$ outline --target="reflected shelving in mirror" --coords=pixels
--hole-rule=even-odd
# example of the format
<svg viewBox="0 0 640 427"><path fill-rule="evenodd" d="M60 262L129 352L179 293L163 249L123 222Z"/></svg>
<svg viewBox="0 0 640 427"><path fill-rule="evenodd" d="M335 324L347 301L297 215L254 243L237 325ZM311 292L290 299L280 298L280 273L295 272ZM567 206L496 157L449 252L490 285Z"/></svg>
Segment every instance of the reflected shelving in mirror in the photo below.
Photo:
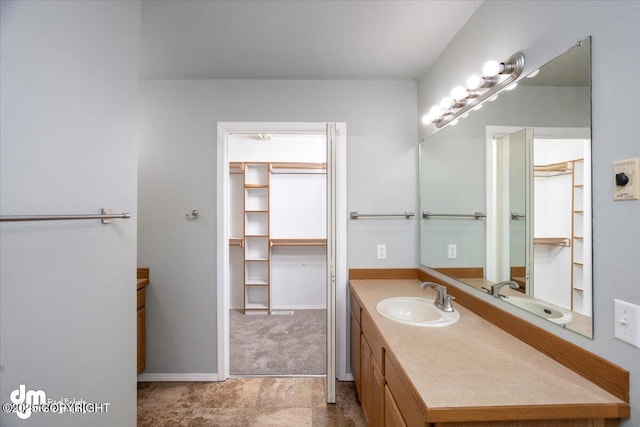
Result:
<svg viewBox="0 0 640 427"><path fill-rule="evenodd" d="M487 216L481 221L462 221L458 218L441 217L420 222L420 262L479 290L505 280L513 280L522 287L513 293L572 312L572 319L562 326L592 338L592 334L591 195L591 127L590 42L590 38L529 73L529 78L520 78L516 90L503 92L495 102L489 102L456 125L441 129L420 144L420 196L421 212L467 213L481 211ZM453 243L457 248L456 258L449 258L447 249ZM451 179L453 166L458 173Z"/></svg>

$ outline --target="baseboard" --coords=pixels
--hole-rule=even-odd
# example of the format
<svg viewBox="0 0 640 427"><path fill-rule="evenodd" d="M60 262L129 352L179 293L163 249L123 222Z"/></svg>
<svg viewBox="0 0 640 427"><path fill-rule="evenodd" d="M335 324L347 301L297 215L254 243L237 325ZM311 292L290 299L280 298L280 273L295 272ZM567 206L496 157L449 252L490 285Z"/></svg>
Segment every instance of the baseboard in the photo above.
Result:
<svg viewBox="0 0 640 427"><path fill-rule="evenodd" d="M273 307L272 305L272 310L311 310L326 309L326 305L274 305Z"/></svg>
<svg viewBox="0 0 640 427"><path fill-rule="evenodd" d="M311 310L326 309L326 305L273 305L271 310ZM238 310L242 310L244 307L238 307L234 306L229 309Z"/></svg>
<svg viewBox="0 0 640 427"><path fill-rule="evenodd" d="M199 382L197 381L208 382L222 381L225 379L220 379L217 373L143 373L137 376L137 381L140 382Z"/></svg>
<svg viewBox="0 0 640 427"><path fill-rule="evenodd" d="M338 378L337 377L338 381L349 382L353 382L354 380L352 373L346 373L346 375L342 378Z"/></svg>

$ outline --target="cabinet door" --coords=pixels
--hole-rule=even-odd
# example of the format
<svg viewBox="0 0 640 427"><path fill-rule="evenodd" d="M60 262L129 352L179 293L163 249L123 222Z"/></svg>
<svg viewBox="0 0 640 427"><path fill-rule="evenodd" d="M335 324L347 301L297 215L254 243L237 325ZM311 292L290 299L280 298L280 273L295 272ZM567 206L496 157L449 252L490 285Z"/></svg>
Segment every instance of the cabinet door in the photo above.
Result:
<svg viewBox="0 0 640 427"><path fill-rule="evenodd" d="M361 363L360 356L360 345L361 347L360 338L361 332L359 323L358 323L353 311L350 311L350 359L351 369L358 395L361 399L362 394L360 370Z"/></svg>
<svg viewBox="0 0 640 427"><path fill-rule="evenodd" d="M385 386L385 380L381 370L373 357L371 358L372 378L372 399L371 427L383 427L385 418L384 417L385 409L384 404L385 398L384 394Z"/></svg>
<svg viewBox="0 0 640 427"><path fill-rule="evenodd" d="M407 427L407 425L404 421L399 409L388 387L384 386L384 427Z"/></svg>
<svg viewBox="0 0 640 427"><path fill-rule="evenodd" d="M361 364L360 368L361 372L361 393L360 397L361 405L364 417L367 424L369 427L371 425L372 413L372 390L373 384L371 363L372 353L364 335L361 335L361 347L360 352Z"/></svg>
<svg viewBox="0 0 640 427"><path fill-rule="evenodd" d="M144 307L137 311L137 374L141 373L146 367L146 324L146 308Z"/></svg>

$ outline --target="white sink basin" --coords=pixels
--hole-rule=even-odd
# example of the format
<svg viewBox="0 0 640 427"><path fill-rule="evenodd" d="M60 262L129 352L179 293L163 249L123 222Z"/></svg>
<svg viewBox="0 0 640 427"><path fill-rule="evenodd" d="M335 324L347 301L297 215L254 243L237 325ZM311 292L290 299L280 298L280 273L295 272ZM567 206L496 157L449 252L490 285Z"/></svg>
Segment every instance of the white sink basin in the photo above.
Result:
<svg viewBox="0 0 640 427"><path fill-rule="evenodd" d="M410 325L425 327L441 327L448 326L455 323L459 320L460 316L458 311L450 312L445 312L437 308L434 304L432 300L416 297L396 297L385 299L379 302L376 307L377 312L381 315L397 322Z"/></svg>
<svg viewBox="0 0 640 427"><path fill-rule="evenodd" d="M558 324L565 324L571 322L573 317L571 311L565 309L546 302L540 301L535 299L515 296L504 296L505 301L546 319Z"/></svg>

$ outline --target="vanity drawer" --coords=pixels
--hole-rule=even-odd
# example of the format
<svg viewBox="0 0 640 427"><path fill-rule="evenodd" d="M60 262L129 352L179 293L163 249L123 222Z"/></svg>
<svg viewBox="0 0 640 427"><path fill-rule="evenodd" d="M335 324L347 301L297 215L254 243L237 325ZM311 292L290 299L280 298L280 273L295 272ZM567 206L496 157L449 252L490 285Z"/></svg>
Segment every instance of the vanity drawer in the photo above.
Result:
<svg viewBox="0 0 640 427"><path fill-rule="evenodd" d="M363 334L366 338L370 346L374 359L384 374L385 370L384 363L384 345L381 337L373 323L373 321L367 311L362 311L362 320L361 325Z"/></svg>

